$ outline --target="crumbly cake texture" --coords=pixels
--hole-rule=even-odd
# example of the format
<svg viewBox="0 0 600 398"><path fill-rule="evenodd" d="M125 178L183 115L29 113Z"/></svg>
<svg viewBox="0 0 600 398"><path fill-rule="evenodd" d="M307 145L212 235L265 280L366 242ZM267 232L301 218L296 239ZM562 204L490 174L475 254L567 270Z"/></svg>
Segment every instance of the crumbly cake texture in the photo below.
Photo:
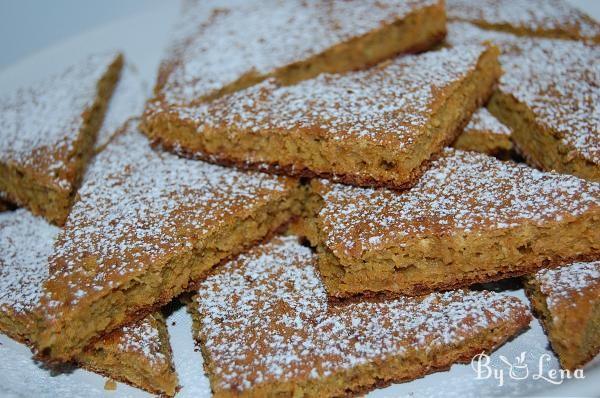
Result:
<svg viewBox="0 0 600 398"><path fill-rule="evenodd" d="M144 107L148 92L148 88L136 68L132 63L127 62L122 69L121 75L110 102L103 122L98 134L94 149L95 153L99 153L119 132L128 120L138 117L143 113Z"/></svg>
<svg viewBox="0 0 600 398"><path fill-rule="evenodd" d="M259 173L242 172L151 150L146 138L134 128L129 128L111 142L95 159L79 192L80 199L74 206L64 229L60 234L50 259L50 278L45 284L40 325L35 339L39 355L50 361L62 362L75 355L91 341L123 324L129 324L188 289L218 263L250 246L281 227L294 217L300 215L306 189L296 180Z"/></svg>
<svg viewBox="0 0 600 398"><path fill-rule="evenodd" d="M47 78L27 88L20 89L0 99L0 189L11 202L27 208L35 214L43 216L52 223L62 225L65 221L88 161L93 151L94 142L103 119L106 107L119 76L124 57L117 53L94 54L69 67L61 73Z"/></svg>
<svg viewBox="0 0 600 398"><path fill-rule="evenodd" d="M36 325L35 313L43 293L43 284L49 275L48 259L60 229L23 209L0 214L0 331L21 342L30 344ZM174 395L177 385L165 321L160 312L149 316L138 322L119 330L90 346L75 358L76 362L85 368L125 382L154 393Z"/></svg>
<svg viewBox="0 0 600 398"><path fill-rule="evenodd" d="M373 65L396 54L426 50L445 37L445 8L442 0L317 0L313 1L293 0L186 0L166 57L161 66L155 90L156 101L168 107L208 100L252 85L272 76L287 84L313 77L320 73L353 70Z"/></svg>
<svg viewBox="0 0 600 398"><path fill-rule="evenodd" d="M545 170L553 170L574 175L594 181L600 181L600 136L598 132L600 117L595 105L600 101L600 94L597 89L600 84L600 48L573 41L523 38L507 33L482 30L469 23L449 23L447 43L452 46L489 41L501 48L500 61L505 72L501 78L499 88L492 97L488 107L492 114L512 130L511 135L515 148L530 165Z"/></svg>
<svg viewBox="0 0 600 398"><path fill-rule="evenodd" d="M76 361L84 368L162 396L174 396L179 389L177 375L174 368L172 354L166 322L163 315L157 311L134 323L116 330L98 341L86 349L76 357Z"/></svg>
<svg viewBox="0 0 600 398"><path fill-rule="evenodd" d="M546 173L512 162L504 162L476 152L465 152L448 148L412 189L401 193L383 189L364 189L315 180L311 185L320 198L312 203L314 217L306 226L308 238L318 247L320 272L330 295L334 297L344 297L355 294L414 295L441 289L450 289L530 273L542 267L549 267L565 263L572 259L600 259L600 243L598 234L600 219L600 185L568 175Z"/></svg>
<svg viewBox="0 0 600 398"><path fill-rule="evenodd" d="M526 279L526 290L534 310L540 319L549 338L552 347L557 354L563 368L570 369L581 367L600 352L600 261L593 262L578 262L555 269L541 270Z"/></svg>
<svg viewBox="0 0 600 398"><path fill-rule="evenodd" d="M600 113L597 108L600 100L600 47L574 42L554 40L524 40L518 45L522 55L501 57L502 64L506 72L501 79L498 92L494 94L489 105L490 111L513 130L512 137L516 147L529 164L545 170L553 170L600 182Z"/></svg>
<svg viewBox="0 0 600 398"><path fill-rule="evenodd" d="M510 136L511 132L509 128L497 119L485 108L481 108L474 113L469 123L462 132L452 146L457 149L469 151L474 151L483 153L503 159L509 159L513 146Z"/></svg>
<svg viewBox="0 0 600 398"><path fill-rule="evenodd" d="M320 397L349 396L394 382L414 379L435 371L447 369L455 362L469 361L474 354L494 349L529 324L530 316L526 306L517 298L485 291L477 292L458 291L434 294L418 298L406 297L384 302L362 302L332 307L314 265L315 257L310 249L299 244L296 236L276 238L223 265L204 281L189 306L194 322L194 333L202 348L206 371L215 397L273 397L277 396Z"/></svg>
<svg viewBox="0 0 600 398"><path fill-rule="evenodd" d="M533 36L577 40L583 40L598 43L600 42L600 25L591 17L562 0L446 0L448 20L469 22L477 25L485 29L500 30L523 36Z"/></svg>
<svg viewBox="0 0 600 398"><path fill-rule="evenodd" d="M400 189L411 186L426 168L431 158L455 139L476 109L488 99L500 74L496 47L472 45L399 58L368 70L343 74L324 74L291 86L282 86L270 80L206 104L180 108L171 113L149 109L146 113L145 131L151 139L178 153L217 163L296 176L318 176L353 185L384 186Z"/></svg>

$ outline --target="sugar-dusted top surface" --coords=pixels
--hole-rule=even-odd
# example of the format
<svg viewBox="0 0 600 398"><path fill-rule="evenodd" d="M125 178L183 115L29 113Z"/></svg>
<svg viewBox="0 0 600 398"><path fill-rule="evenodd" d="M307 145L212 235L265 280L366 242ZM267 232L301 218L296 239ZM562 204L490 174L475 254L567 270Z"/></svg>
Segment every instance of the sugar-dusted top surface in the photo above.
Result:
<svg viewBox="0 0 600 398"><path fill-rule="evenodd" d="M114 139L95 159L87 173L79 193L80 198L74 205L63 231L59 235L51 260L51 275L46 287L48 292L46 304L55 311L77 311L79 303L85 300L89 303L147 272L150 267L158 267L172 257L190 251L194 243L200 246L216 231L236 223L270 201L286 196L296 187L296 180L259 173L243 172L197 161L183 159L167 153L153 151L145 137L133 127Z"/></svg>
<svg viewBox="0 0 600 398"><path fill-rule="evenodd" d="M486 108L481 108L475 112L467 126L465 127L465 131L478 131L495 134L502 135L510 135L511 133L510 129L493 116Z"/></svg>
<svg viewBox="0 0 600 398"><path fill-rule="evenodd" d="M99 131L95 146L97 151L107 144L114 135L124 124L128 119L140 116L143 111L148 92L148 87L133 64L127 63L122 70L120 78L111 99L102 125Z"/></svg>
<svg viewBox="0 0 600 398"><path fill-rule="evenodd" d="M170 350L168 347L169 342L166 334L161 334L160 329L166 329L165 320L159 315L150 314L143 319L134 324L126 326L117 332L112 339L108 340L115 348L118 352L139 355L148 361L150 365L156 368L163 368L171 365Z"/></svg>
<svg viewBox="0 0 600 398"><path fill-rule="evenodd" d="M540 270L534 276L535 281L539 284L539 287L546 300L550 312L560 307L575 307L578 303L577 298L585 295L594 300L599 300L600 288L600 261L592 262L578 262L557 268ZM552 316L559 316L557 313Z"/></svg>
<svg viewBox="0 0 600 398"><path fill-rule="evenodd" d="M35 216L22 208L14 211L0 213L0 311L5 311L26 316L38 305L42 292L43 283L48 278L48 258L52 251L54 241L60 230L43 219Z"/></svg>
<svg viewBox="0 0 600 398"><path fill-rule="evenodd" d="M538 123L552 130L555 136L584 159L596 165L600 165L600 46L588 46L583 43L557 40L523 40L520 45L523 56L501 56L503 68L507 71L500 80L500 90L515 97L519 101L527 105L533 112Z"/></svg>
<svg viewBox="0 0 600 398"><path fill-rule="evenodd" d="M587 15L562 0L446 0L447 11L449 19L468 21L486 26L493 26L526 31L532 34L562 33L565 37L591 39L600 40L600 25Z"/></svg>
<svg viewBox="0 0 600 398"><path fill-rule="evenodd" d="M438 350L445 351L467 339L483 334L493 333L492 328L509 323L520 324L527 313L525 306L516 298L488 292L473 292L459 291L433 294L420 298L408 297L382 302L363 302L340 306L330 306L325 290L314 265L315 257L309 249L300 245L295 236L277 238L224 265L202 283L192 305L197 307L197 336L203 345L214 391L225 390L246 391L263 384L323 378L341 371L394 356L412 355L415 349L418 355Z"/></svg>
<svg viewBox="0 0 600 398"><path fill-rule="evenodd" d="M500 48L503 55L512 54L519 54L521 53L518 47L519 42L527 39L506 32L489 30L483 29L473 24L466 22L449 22L447 26L448 32L445 41L449 46L469 45L482 43L487 41L491 42Z"/></svg>
<svg viewBox="0 0 600 398"><path fill-rule="evenodd" d="M586 181L573 176L541 172L523 165L501 161L483 154L446 149L440 159L433 162L431 167L410 190L400 193L383 189L365 189L324 182L315 183L316 188L324 198L325 204L318 216L325 243L336 255L359 257L365 252L401 245L410 240L424 236L457 234L515 227L527 223L539 225L550 222L574 220L587 212L600 212L600 184Z"/></svg>
<svg viewBox="0 0 600 398"><path fill-rule="evenodd" d="M397 151L410 150L427 132L427 128L437 110L462 81L475 69L480 58L487 48L481 45L471 45L410 56L400 57L383 65L368 70L343 74L324 74L291 86L278 86L275 81L270 80L206 104L179 109L180 117L195 119L200 135L207 129L224 125L233 128L224 130L240 130L249 134L294 134L300 129L327 140L336 141L341 145L358 140L366 141L372 144L393 146Z"/></svg>
<svg viewBox="0 0 600 398"><path fill-rule="evenodd" d="M502 51L500 61L505 72L500 81L500 90L528 106L534 114L536 122L552 131L556 138L577 155L593 164L600 165L600 113L598 106L600 99L600 47L567 40L535 39L518 37L507 33L482 30L468 23L450 23L447 40L450 45L460 45L490 41L499 46Z"/></svg>
<svg viewBox="0 0 600 398"><path fill-rule="evenodd" d="M438 4L438 0L231 0L187 0L184 4L181 17L159 77L160 92L169 105L186 104L212 94L243 77L253 76L265 78L279 68L307 59L343 42L396 21L421 8Z"/></svg>
<svg viewBox="0 0 600 398"><path fill-rule="evenodd" d="M26 88L21 89L0 98L0 162L22 168L30 169L39 176L63 189L71 189L75 177L70 169L75 161L72 156L76 149L75 144L84 121L84 112L94 104L97 92L97 84L119 54L111 53L92 55L66 69L62 73L48 77Z"/></svg>
<svg viewBox="0 0 600 398"><path fill-rule="evenodd" d="M0 212L0 310L10 316L32 317L32 312L39 306L43 291L43 285L49 275L48 259L52 252L53 244L61 229L50 224L42 218L35 216L22 208L12 212ZM117 332L114 339L103 340L97 344L112 348L118 352L137 353L144 357L153 364L157 364L167 361L164 354L164 345L169 343L160 339L157 322L161 321L150 315L138 323L128 326ZM28 335L31 331L23 330L22 335Z"/></svg>

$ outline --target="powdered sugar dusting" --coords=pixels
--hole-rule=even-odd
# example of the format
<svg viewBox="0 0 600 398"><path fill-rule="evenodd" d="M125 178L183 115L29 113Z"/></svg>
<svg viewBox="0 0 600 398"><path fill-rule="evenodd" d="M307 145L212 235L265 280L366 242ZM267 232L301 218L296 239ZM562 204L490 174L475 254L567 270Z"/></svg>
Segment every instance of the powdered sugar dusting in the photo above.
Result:
<svg viewBox="0 0 600 398"><path fill-rule="evenodd" d="M7 316L16 315L34 321L33 313L39 305L43 292L43 285L49 276L49 268L48 259L53 249L53 245L60 229L50 224L42 218L35 216L23 209L19 209L13 212L6 212L0 213L0 310ZM117 342L112 340L102 341L98 344L107 345L116 344L116 348L121 352L139 353L152 363L156 364L167 361L162 348L169 341L163 341L156 326L157 320L151 315L137 323L119 330ZM29 336L31 330L25 329L17 332L24 336Z"/></svg>
<svg viewBox="0 0 600 398"><path fill-rule="evenodd" d="M511 133L510 129L493 116L486 108L479 108L473 115L468 125L466 126L465 131L481 131L488 132L500 135L510 135Z"/></svg>
<svg viewBox="0 0 600 398"><path fill-rule="evenodd" d="M164 319L157 319L154 315L150 315L135 324L123 327L116 344L118 349L122 352L131 353L135 353L141 355L149 361L152 366L164 365L170 366L171 359L164 354L169 351L165 349L165 345L170 343L161 336L158 329L158 323L164 323Z"/></svg>
<svg viewBox="0 0 600 398"><path fill-rule="evenodd" d="M97 84L117 55L115 52L91 56L67 68L63 73L49 77L27 88L20 89L0 100L0 162L23 168L30 168L36 173L47 178L61 188L71 189L74 182L71 170L73 159L74 145L83 122L84 112L93 105L97 92Z"/></svg>
<svg viewBox="0 0 600 398"><path fill-rule="evenodd" d="M519 101L527 105L533 112L538 123L551 129L566 146L573 149L584 158L593 164L600 165L600 89L600 46L588 46L582 43L556 40L523 40L519 46L523 56L501 56L502 66L507 71L500 81L500 90L515 97Z"/></svg>
<svg viewBox="0 0 600 398"><path fill-rule="evenodd" d="M48 278L48 258L52 251L54 241L59 232L59 228L48 224L44 219L35 216L22 208L12 212L0 212L0 310L27 315L38 305L42 292L43 283Z"/></svg>
<svg viewBox="0 0 600 398"><path fill-rule="evenodd" d="M343 142L352 139L357 139L380 145L391 145L398 150L409 150L418 142L417 138L424 134L437 107L456 85L474 69L486 46L472 45L411 56L400 57L385 65L368 70L343 74L327 74L290 86L279 86L273 79L209 103L180 109L179 116L185 119L195 119L200 134L208 128L227 126L223 131L240 129L246 133L292 134L295 129L308 129L323 138Z"/></svg>
<svg viewBox="0 0 600 398"><path fill-rule="evenodd" d="M133 117L140 116L143 111L145 102L147 97L147 88L145 83L139 75L135 67L131 64L126 64L123 68L119 81L115 89L109 104L102 126L99 131L95 147L98 150L108 143L113 136L123 125L127 120Z"/></svg>
<svg viewBox="0 0 600 398"><path fill-rule="evenodd" d="M74 205L63 232L59 236L51 261L51 276L47 286L51 305L62 310L76 310L76 305L85 298L89 300L100 297L143 274L152 266L165 262L173 256L191 251L193 243L202 244L206 238L219 229L251 214L255 208L277 198L287 196L297 185L295 180L258 173L248 173L196 161L183 159L167 153L153 151L145 137L131 127L111 143L92 163L79 192L80 199Z"/></svg>
<svg viewBox="0 0 600 398"><path fill-rule="evenodd" d="M331 47L395 21L421 8L437 4L439 0L353 0L349 1L297 0L220 0L189 0L184 3L182 15L162 69L164 81L161 92L169 104L186 104L211 94L245 76L253 76L263 80L277 69L314 56Z"/></svg>
<svg viewBox="0 0 600 398"><path fill-rule="evenodd" d="M330 306L323 286L314 266L315 257L310 250L298 244L297 238L291 236L277 238L222 266L201 285L192 305L197 305L198 327L197 336L203 345L214 391L224 390L247 391L268 383L300 382L330 376L338 372L371 362L378 362L392 356L402 357L415 351L423 354L461 343L482 333L493 333L492 329L527 314L526 308L518 299L489 292L471 292L459 291L433 294L420 298L407 297L385 302L362 302L339 307Z"/></svg>
<svg viewBox="0 0 600 398"><path fill-rule="evenodd" d="M500 48L503 55L514 54L520 54L521 52L517 46L520 41L526 39L512 34L499 31L495 31L482 29L470 23L464 22L450 22L448 25L448 33L446 39L446 43L452 46L475 44L486 42L491 42Z"/></svg>
<svg viewBox="0 0 600 398"><path fill-rule="evenodd" d="M550 311L554 310L557 306L568 305L575 306L577 302L573 300L573 296L579 296L584 294L591 289L596 289L600 293L600 260L593 262L579 262L553 269L546 269L538 271L534 277L540 287L541 292L545 295L547 304ZM598 299L597 295L593 299Z"/></svg>
<svg viewBox="0 0 600 398"><path fill-rule="evenodd" d="M600 89L600 47L567 40L533 39L524 38L505 33L482 30L468 23L449 23L448 44L459 45L491 41L502 49L500 60L505 73L500 80L500 91L513 96L532 110L537 123L552 130L554 135L576 154L596 165L600 164Z"/></svg>
<svg viewBox="0 0 600 398"><path fill-rule="evenodd" d="M442 157L435 161L414 187L403 193L382 189L364 189L322 182L325 205L319 214L319 221L328 246L333 251L347 255L394 246L416 236L448 234L512 227L524 223L541 224L546 222L574 219L587 212L598 212L600 208L600 184L586 181L573 176L542 172L510 162L502 162L483 154L446 149ZM370 239L375 236L382 237L376 241Z"/></svg>
<svg viewBox="0 0 600 398"><path fill-rule="evenodd" d="M484 24L488 26L493 25L500 27L509 27L513 29L524 29L530 34L537 34L562 33L561 37L582 38L596 40L600 39L600 25L582 12L562 0L446 0L448 17L452 19Z"/></svg>

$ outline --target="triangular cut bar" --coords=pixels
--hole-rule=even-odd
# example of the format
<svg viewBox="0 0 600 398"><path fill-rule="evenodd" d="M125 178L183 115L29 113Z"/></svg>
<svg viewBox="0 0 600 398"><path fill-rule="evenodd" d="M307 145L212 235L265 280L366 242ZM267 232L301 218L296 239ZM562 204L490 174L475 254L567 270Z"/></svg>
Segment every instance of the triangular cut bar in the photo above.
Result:
<svg viewBox="0 0 600 398"><path fill-rule="evenodd" d="M186 0L158 75L154 101L167 108L209 100L248 87L272 76L286 85L310 78L325 72L340 72L364 68L401 53L425 51L444 38L446 17L444 4L442 0L265 0Z"/></svg>
<svg viewBox="0 0 600 398"><path fill-rule="evenodd" d="M102 123L105 111L123 64L123 57L118 53L95 54L67 68L61 73L48 77L32 86L20 89L0 99L0 194L11 202L27 208L35 214L42 216L54 224L63 225L65 221L93 149L98 131Z"/></svg>
<svg viewBox="0 0 600 398"><path fill-rule="evenodd" d="M508 32L516 35L590 41L600 43L600 25L592 18L564 0L446 0L447 10L449 20L469 22L477 25L481 28Z"/></svg>
<svg viewBox="0 0 600 398"><path fill-rule="evenodd" d="M152 150L146 138L133 127L129 127L110 143L93 162L64 229L59 235L50 260L50 278L46 283L42 306L45 326L35 338L39 355L55 361L64 361L77 354L94 338L138 319L190 288L220 261L241 251L278 229L301 212L305 189L294 179L229 169Z"/></svg>
<svg viewBox="0 0 600 398"><path fill-rule="evenodd" d="M501 56L502 65L506 72L501 78L499 88L492 98L489 107L490 111L513 130L512 137L517 149L529 164L544 170L553 170L600 182L600 113L597 108L600 101L600 72L600 48L576 42L553 40L521 40L513 45L511 53Z"/></svg>
<svg viewBox="0 0 600 398"><path fill-rule="evenodd" d="M407 297L381 302L361 302L340 306L331 305L314 264L316 259L310 249L299 244L295 236L277 238L220 267L199 286L198 292L189 305L194 322L194 333L200 344L214 397L243 396L304 396L325 397L350 396L392 383L414 379L435 371L449 368L453 363L470 361L474 354L492 350L527 326L531 318L526 306L518 298L485 291L436 293L419 298Z"/></svg>
<svg viewBox="0 0 600 398"><path fill-rule="evenodd" d="M501 49L500 61L505 72L501 78L499 88L492 97L488 106L491 113L512 130L511 137L517 150L530 165L548 171L553 170L574 175L594 181L600 181L600 136L598 132L600 117L595 105L600 101L599 85L600 79L597 66L600 62L600 51L597 47L574 41L525 38L502 32L482 30L470 23L449 23L447 43L452 46L488 42L492 42Z"/></svg>
<svg viewBox="0 0 600 398"><path fill-rule="evenodd" d="M380 186L402 189L411 186L428 166L431 158L458 136L476 109L488 99L500 74L496 48L479 45L473 45L398 58L368 70L343 74L327 74L289 86L282 86L270 80L206 104L180 108L171 112L151 107L147 109L143 129L150 138L177 153L211 162L296 176L318 176L353 185Z"/></svg>
<svg viewBox="0 0 600 398"><path fill-rule="evenodd" d="M563 368L572 370L583 366L600 352L600 285L600 261L592 262L577 262L554 269L544 269L526 278L526 290L536 314L539 318L548 336L552 347L557 354Z"/></svg>
<svg viewBox="0 0 600 398"><path fill-rule="evenodd" d="M314 180L313 189L319 196L312 205L315 216L308 224L308 235L319 252L319 269L329 293L333 296L342 297L360 293L364 294L415 295L441 289L448 289L530 273L540 268L561 265L573 259L591 260L600 258L600 243L597 238L600 227L600 185L568 175L541 172L523 165L501 161L483 154L446 149L442 157L436 161L413 188L402 193L381 189L364 189Z"/></svg>
<svg viewBox="0 0 600 398"><path fill-rule="evenodd" d="M38 327L36 312L42 295L43 285L49 275L48 257L52 251L54 241L61 230L47 223L44 219L32 215L25 210L21 209L12 212L0 213L0 331L21 342L29 344ZM177 379L173 366L167 328L163 317L158 311L129 326L119 329L95 342L73 359L82 367L157 394L175 395L177 387Z"/></svg>

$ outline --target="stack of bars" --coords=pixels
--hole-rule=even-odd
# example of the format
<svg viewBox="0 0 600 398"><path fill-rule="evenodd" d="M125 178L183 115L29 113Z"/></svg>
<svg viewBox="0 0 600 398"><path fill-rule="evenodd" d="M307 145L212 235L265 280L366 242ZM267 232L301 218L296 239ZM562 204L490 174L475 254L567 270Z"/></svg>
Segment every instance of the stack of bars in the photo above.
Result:
<svg viewBox="0 0 600 398"><path fill-rule="evenodd" d="M36 358L50 365L72 363L157 394L174 396L179 388L162 307L177 299L187 304L214 397L332 397L353 395L393 383L412 380L495 349L527 328L532 318L527 304L508 293L469 288L473 285L519 277L562 367L573 371L593 359L600 349L600 28L593 19L558 0L185 0L150 99L134 69L119 53L94 54L59 73L2 98L0 107L0 331L30 346Z"/></svg>

